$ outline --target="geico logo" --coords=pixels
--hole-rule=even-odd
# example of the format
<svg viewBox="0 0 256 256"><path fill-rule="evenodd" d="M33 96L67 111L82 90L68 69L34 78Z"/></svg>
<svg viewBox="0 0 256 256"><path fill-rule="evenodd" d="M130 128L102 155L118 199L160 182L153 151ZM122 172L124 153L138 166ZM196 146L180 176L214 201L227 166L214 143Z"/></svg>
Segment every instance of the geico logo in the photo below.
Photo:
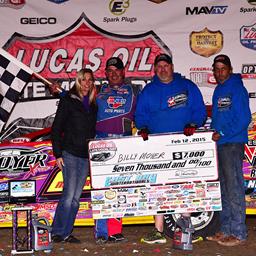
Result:
<svg viewBox="0 0 256 256"><path fill-rule="evenodd" d="M44 17L38 18L34 17L28 18L29 17L24 17L20 19L20 23L23 24L56 24L57 22L56 18L54 17Z"/></svg>

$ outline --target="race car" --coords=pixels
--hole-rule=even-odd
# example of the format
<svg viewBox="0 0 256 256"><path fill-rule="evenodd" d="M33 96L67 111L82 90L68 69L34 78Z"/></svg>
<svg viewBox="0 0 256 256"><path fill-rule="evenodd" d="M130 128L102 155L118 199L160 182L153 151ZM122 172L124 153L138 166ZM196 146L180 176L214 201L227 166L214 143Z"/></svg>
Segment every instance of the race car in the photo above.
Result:
<svg viewBox="0 0 256 256"><path fill-rule="evenodd" d="M10 180L36 180L36 193L35 202L26 204L32 206L39 217L45 217L47 214L47 219L51 222L53 218L58 199L59 199L62 191L63 183L61 171L56 165L55 159L53 155L50 137L50 128L28 131L26 125L20 125L26 123L24 120L19 120L16 125L12 124L0 135L0 226L4 227L11 226L11 209L17 204L10 204L9 197L9 184ZM247 214L256 214L256 121L254 112L252 123L249 128L249 140L245 147L245 156L243 168L245 184L245 189L247 209ZM218 224L218 212L210 211L196 213L192 213L192 223L196 231L195 235L204 237L216 231ZM93 225L90 191L90 178L88 178L84 187L79 210L75 225ZM180 215L178 214L165 215L165 229L167 234L172 237L176 221ZM141 216L139 217L124 217L124 224L131 224L154 223L153 216ZM103 161L110 156L102 154L93 155L93 161ZM23 134L25 126L27 132Z"/></svg>

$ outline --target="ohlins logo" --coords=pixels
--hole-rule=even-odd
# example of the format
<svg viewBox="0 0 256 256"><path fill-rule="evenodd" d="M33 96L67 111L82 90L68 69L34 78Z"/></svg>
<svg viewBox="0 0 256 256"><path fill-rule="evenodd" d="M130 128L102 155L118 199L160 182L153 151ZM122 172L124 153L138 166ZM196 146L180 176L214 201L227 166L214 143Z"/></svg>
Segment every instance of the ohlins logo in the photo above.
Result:
<svg viewBox="0 0 256 256"><path fill-rule="evenodd" d="M0 172L8 171L15 172L25 172L30 170L30 167L35 165L36 164L40 167L45 167L46 165L45 163L48 157L48 155L44 153L41 152L41 149L32 150L19 148L17 149L13 148L11 149L4 149L0 150Z"/></svg>
<svg viewBox="0 0 256 256"><path fill-rule="evenodd" d="M168 99L168 107L173 108L171 107L176 107L180 105L184 105L182 104L186 103L187 99L187 95L185 93L181 93L181 94L173 96Z"/></svg>
<svg viewBox="0 0 256 256"><path fill-rule="evenodd" d="M214 6L210 7L204 6L202 7L197 7L189 8L191 7L186 7L186 15L199 15L203 14L207 15L210 14L223 14L225 13L228 6Z"/></svg>
<svg viewBox="0 0 256 256"><path fill-rule="evenodd" d="M129 6L129 0L111 0L109 4L109 8L112 14L116 15L120 15L124 14Z"/></svg>

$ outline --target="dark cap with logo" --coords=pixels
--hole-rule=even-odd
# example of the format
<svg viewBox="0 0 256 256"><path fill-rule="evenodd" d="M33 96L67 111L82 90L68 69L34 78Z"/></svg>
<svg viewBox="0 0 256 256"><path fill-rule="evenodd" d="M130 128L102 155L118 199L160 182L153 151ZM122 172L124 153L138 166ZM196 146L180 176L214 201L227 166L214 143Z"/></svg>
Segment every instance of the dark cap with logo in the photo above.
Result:
<svg viewBox="0 0 256 256"><path fill-rule="evenodd" d="M164 61L168 63L168 64L172 64L172 57L166 54L162 53L162 54L157 55L154 62L154 65L156 65L159 63L157 62Z"/></svg>
<svg viewBox="0 0 256 256"><path fill-rule="evenodd" d="M222 55L217 55L214 59L212 67L213 66L214 68L214 65L218 62L220 62L226 65L231 68L231 63L230 59L227 55L221 54Z"/></svg>
<svg viewBox="0 0 256 256"><path fill-rule="evenodd" d="M118 69L123 69L124 67L124 65L122 61L119 57L112 57L108 59L106 63L106 69L110 66L114 66Z"/></svg>

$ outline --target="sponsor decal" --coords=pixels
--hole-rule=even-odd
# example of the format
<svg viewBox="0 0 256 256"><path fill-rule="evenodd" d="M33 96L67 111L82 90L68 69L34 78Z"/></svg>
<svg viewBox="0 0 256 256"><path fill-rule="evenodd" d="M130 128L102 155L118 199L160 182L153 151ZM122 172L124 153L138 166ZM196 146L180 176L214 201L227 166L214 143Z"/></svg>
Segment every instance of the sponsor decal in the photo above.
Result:
<svg viewBox="0 0 256 256"><path fill-rule="evenodd" d="M8 7L16 9L20 9L25 5L26 1L24 0L1 0L0 3L0 7Z"/></svg>
<svg viewBox="0 0 256 256"><path fill-rule="evenodd" d="M111 200L115 198L116 198L116 191L114 190L109 190L105 191L105 198Z"/></svg>
<svg viewBox="0 0 256 256"><path fill-rule="evenodd" d="M44 166L45 167L47 166L48 154L46 153L48 148L31 149L19 147L20 148L8 148L6 149L4 148L0 150L0 172L2 173L6 173L10 172L14 174L15 173L30 172L34 175L35 175L37 171L40 171L40 168L44 168L41 170L45 170ZM36 166L36 168L32 167Z"/></svg>
<svg viewBox="0 0 256 256"><path fill-rule="evenodd" d="M192 67L194 68L190 68L190 80L192 81L200 87L208 87L213 88L215 87L217 83L212 72L212 68L208 67Z"/></svg>
<svg viewBox="0 0 256 256"><path fill-rule="evenodd" d="M212 7L204 6L200 7L196 6L197 7L186 7L186 15L199 15L203 14L207 15L212 14L224 14L226 11L228 7L229 6L210 6Z"/></svg>
<svg viewBox="0 0 256 256"><path fill-rule="evenodd" d="M249 140L247 144L245 144L245 154L246 158L252 167L255 166L256 166L256 145L252 145L255 144L256 144L256 141L254 140Z"/></svg>
<svg viewBox="0 0 256 256"><path fill-rule="evenodd" d="M240 41L243 46L250 49L256 50L256 22L255 24L247 26L242 26L240 29Z"/></svg>
<svg viewBox="0 0 256 256"><path fill-rule="evenodd" d="M123 106L124 104L125 106L126 101L127 100L122 97L118 96L119 97L114 96L110 96L107 100L108 106L113 109L116 109Z"/></svg>
<svg viewBox="0 0 256 256"><path fill-rule="evenodd" d="M21 18L20 19L20 24L26 25L30 24L28 25L34 25L41 24L39 25L49 24L47 25L55 24L57 23L57 19L54 17L23 17Z"/></svg>
<svg viewBox="0 0 256 256"><path fill-rule="evenodd" d="M103 17L103 22L108 23L133 23L137 21L137 18L135 17L121 16L124 14L125 14L128 9L130 5L130 0L110 0L109 5L109 9L112 14L116 16L117 17Z"/></svg>
<svg viewBox="0 0 256 256"><path fill-rule="evenodd" d="M213 31L209 30L207 27L200 31L195 31L191 32L190 37L190 47L192 51L193 52L201 56L205 57L209 57L219 52L220 52L223 47L223 35L221 31Z"/></svg>
<svg viewBox="0 0 256 256"><path fill-rule="evenodd" d="M243 64L242 66L242 70L241 72L243 79L256 79L256 63L254 64Z"/></svg>

